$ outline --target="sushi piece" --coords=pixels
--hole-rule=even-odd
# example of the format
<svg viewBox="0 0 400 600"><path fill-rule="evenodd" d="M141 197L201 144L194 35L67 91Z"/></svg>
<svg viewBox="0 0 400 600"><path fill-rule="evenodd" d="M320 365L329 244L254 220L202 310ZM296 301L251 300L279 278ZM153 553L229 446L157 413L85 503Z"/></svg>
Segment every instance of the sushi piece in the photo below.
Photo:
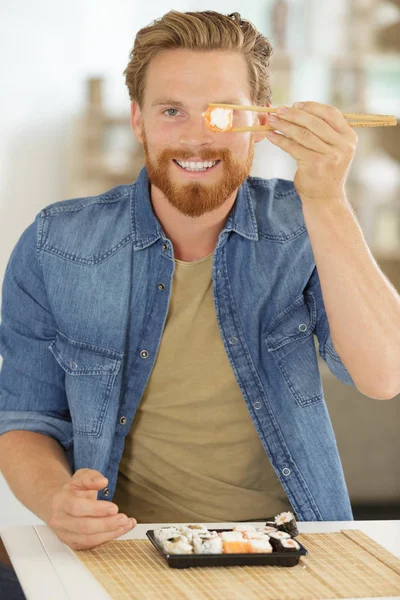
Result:
<svg viewBox="0 0 400 600"><path fill-rule="evenodd" d="M276 528L275 520L271 521L266 521L265 527L272 527Z"/></svg>
<svg viewBox="0 0 400 600"><path fill-rule="evenodd" d="M244 539L242 533L243 532L232 531L228 530L230 531L223 531L219 534L223 542L224 541L240 541Z"/></svg>
<svg viewBox="0 0 400 600"><path fill-rule="evenodd" d="M276 539L288 539L292 537L286 532L280 531L275 531L277 532L271 532L269 535L270 537L274 537Z"/></svg>
<svg viewBox="0 0 400 600"><path fill-rule="evenodd" d="M257 531L246 531L242 532L244 537L250 540L251 539L260 539L262 540L269 539L269 535L261 530L259 531L255 530Z"/></svg>
<svg viewBox="0 0 400 600"><path fill-rule="evenodd" d="M250 540L243 538L237 541L232 540L230 541L228 540L222 541L223 551L224 554L233 553L250 553Z"/></svg>
<svg viewBox="0 0 400 600"><path fill-rule="evenodd" d="M179 535L169 539L164 540L163 546L165 551L169 554L193 554L193 548L191 544L185 536Z"/></svg>
<svg viewBox="0 0 400 600"><path fill-rule="evenodd" d="M233 527L233 531L239 531L243 532L248 531L255 531L257 530L256 527L247 525L240 525Z"/></svg>
<svg viewBox="0 0 400 600"><path fill-rule="evenodd" d="M223 553L249 553L249 540L243 537L242 533L238 531L227 531L225 532L221 532L220 535L222 541L223 549Z"/></svg>
<svg viewBox="0 0 400 600"><path fill-rule="evenodd" d="M208 533L208 529L201 525L191 525L187 526L181 526L179 527L179 531L180 535L184 535L190 542L192 541L194 536L200 534L204 534Z"/></svg>
<svg viewBox="0 0 400 600"><path fill-rule="evenodd" d="M174 526L164 526L154 530L154 536L157 541L158 542L162 545L165 540L169 538L172 538L179 535L180 533L178 528Z"/></svg>
<svg viewBox="0 0 400 600"><path fill-rule="evenodd" d="M252 553L271 553L274 551L273 550L272 546L267 538L269 536L265 536L265 539L250 539L249 542L249 552Z"/></svg>
<svg viewBox="0 0 400 600"><path fill-rule="evenodd" d="M289 534L285 532L278 531L270 534L269 539L274 551L278 551L279 552L283 551L282 548L282 540L286 540L291 539Z"/></svg>
<svg viewBox="0 0 400 600"><path fill-rule="evenodd" d="M243 540L243 536L241 531L221 531L220 535L223 542L240 542L240 540Z"/></svg>
<svg viewBox="0 0 400 600"><path fill-rule="evenodd" d="M267 525L269 526L265 526L263 531L267 534L274 533L278 531L277 527Z"/></svg>
<svg viewBox="0 0 400 600"><path fill-rule="evenodd" d="M206 111L202 115L204 118L207 128L212 131L217 132L222 132L231 131L233 124L233 109L220 108L216 107L208 107Z"/></svg>
<svg viewBox="0 0 400 600"><path fill-rule="evenodd" d="M200 531L201 532L208 532L208 529L202 525L200 524L190 524L192 525L183 526L184 529L189 529L193 531L194 532Z"/></svg>
<svg viewBox="0 0 400 600"><path fill-rule="evenodd" d="M217 534L215 535L198 535L193 538L193 544L194 552L200 554L219 554L223 552L223 543L221 537Z"/></svg>
<svg viewBox="0 0 400 600"><path fill-rule="evenodd" d="M300 550L300 546L298 542L292 539L282 539L281 541L282 549L281 551L285 552L298 551Z"/></svg>
<svg viewBox="0 0 400 600"><path fill-rule="evenodd" d="M293 537L297 536L299 533L296 522L296 520L292 512L282 512L275 517L275 526L279 529L277 530L283 531L289 533Z"/></svg>
<svg viewBox="0 0 400 600"><path fill-rule="evenodd" d="M233 531L240 532L243 536L244 538L248 539L252 538L256 538L263 534L263 532L259 530L258 531L255 527L251 526L240 525L233 528Z"/></svg>

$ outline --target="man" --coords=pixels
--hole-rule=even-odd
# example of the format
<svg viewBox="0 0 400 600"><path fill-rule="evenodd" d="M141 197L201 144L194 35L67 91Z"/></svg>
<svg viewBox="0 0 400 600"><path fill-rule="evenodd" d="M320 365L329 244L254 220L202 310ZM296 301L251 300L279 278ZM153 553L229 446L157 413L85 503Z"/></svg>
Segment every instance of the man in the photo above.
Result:
<svg viewBox="0 0 400 600"><path fill-rule="evenodd" d="M131 99L132 130L145 149L146 165L134 184L115 187L100 196L63 201L44 208L18 242L9 261L3 287L1 346L2 351L0 466L15 495L54 529L59 538L74 549L90 548L117 537L139 522L246 520L261 519L292 508L300 520L351 519L352 514L337 447L324 400L314 343L317 336L320 354L336 377L375 399L388 399L399 393L400 299L370 254L345 193L345 180L356 148L356 134L336 108L312 102L280 111L275 120L260 114L257 121L282 133L266 136L299 162L294 180L249 178L255 144L264 139L264 132L216 133L207 130L202 114L210 102L269 105L268 60L272 50L267 40L236 12L227 17L214 12L180 13L173 11L138 33L125 75ZM234 117L251 126L254 117L242 112Z"/></svg>

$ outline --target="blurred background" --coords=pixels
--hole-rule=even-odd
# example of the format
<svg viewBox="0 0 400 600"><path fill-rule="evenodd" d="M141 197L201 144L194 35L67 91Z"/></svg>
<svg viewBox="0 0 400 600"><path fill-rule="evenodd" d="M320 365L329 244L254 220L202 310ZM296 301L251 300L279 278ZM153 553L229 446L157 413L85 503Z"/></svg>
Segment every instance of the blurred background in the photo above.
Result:
<svg viewBox="0 0 400 600"><path fill-rule="evenodd" d="M138 2L134 0L70 0L66 2L50 0L2 0L0 7L0 66L1 76L0 119L0 286L11 251L21 234L44 206L64 199L100 193L119 184L133 182L143 165L142 150L135 140L129 126L129 98L123 75L137 31L172 8L179 11L215 10L226 14L238 11L268 37L275 49L271 61L273 106L311 100L334 105L344 112L392 114L400 120L400 0L338 0L328 3L317 0L214 0L210 5L196 0ZM324 389L335 432L356 519L400 519L400 396L384 402L371 399L337 380L320 359ZM354 208L372 253L395 287L400 291L400 127L357 128L359 140L347 185L348 197ZM257 144L252 175L268 178L277 177L293 180L297 163L286 153L267 142ZM0 476L0 526L42 523L13 497L4 479Z"/></svg>

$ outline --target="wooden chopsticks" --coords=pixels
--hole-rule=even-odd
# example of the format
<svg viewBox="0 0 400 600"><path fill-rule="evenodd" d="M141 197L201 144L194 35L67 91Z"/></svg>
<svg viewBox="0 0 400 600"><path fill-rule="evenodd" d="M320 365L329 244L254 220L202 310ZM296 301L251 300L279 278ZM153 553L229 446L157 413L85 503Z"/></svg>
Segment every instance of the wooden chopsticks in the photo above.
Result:
<svg viewBox="0 0 400 600"><path fill-rule="evenodd" d="M342 113L345 118L349 121L349 125L353 127L368 127L391 126L397 126L397 121L394 115L387 115L356 113ZM261 113L275 113L279 107L266 107L229 104L210 103L207 105L211 108L216 108L214 107L238 110L246 110ZM270 130L274 128L267 126L248 126L250 127L233 128L228 131L233 132Z"/></svg>

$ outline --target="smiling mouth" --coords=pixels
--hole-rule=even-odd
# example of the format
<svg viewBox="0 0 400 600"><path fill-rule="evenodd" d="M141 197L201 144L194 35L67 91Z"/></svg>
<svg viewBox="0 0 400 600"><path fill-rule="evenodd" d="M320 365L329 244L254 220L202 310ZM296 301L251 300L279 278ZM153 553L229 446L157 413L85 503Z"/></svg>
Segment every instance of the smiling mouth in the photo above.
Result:
<svg viewBox="0 0 400 600"><path fill-rule="evenodd" d="M195 162L187 161L180 161L173 159L174 162L181 168L186 171L191 172L202 172L211 170L221 162L220 160L210 161Z"/></svg>

